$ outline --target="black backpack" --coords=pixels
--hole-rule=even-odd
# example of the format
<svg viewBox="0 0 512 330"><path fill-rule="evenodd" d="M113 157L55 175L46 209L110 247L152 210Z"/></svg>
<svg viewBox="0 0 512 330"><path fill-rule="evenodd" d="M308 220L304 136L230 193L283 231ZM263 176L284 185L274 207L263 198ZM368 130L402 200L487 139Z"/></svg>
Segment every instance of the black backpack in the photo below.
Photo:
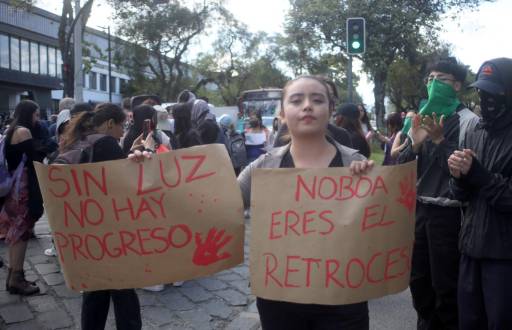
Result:
<svg viewBox="0 0 512 330"><path fill-rule="evenodd" d="M100 139L106 136L105 134L91 134L84 139L77 142L68 150L64 152L59 154L52 164L70 164L89 163L93 161L93 147L96 142Z"/></svg>
<svg viewBox="0 0 512 330"><path fill-rule="evenodd" d="M233 132L230 134L229 132L225 132L226 140L226 146L232 162L234 169L243 167L247 165L247 155L245 143L245 139L243 135L237 132Z"/></svg>

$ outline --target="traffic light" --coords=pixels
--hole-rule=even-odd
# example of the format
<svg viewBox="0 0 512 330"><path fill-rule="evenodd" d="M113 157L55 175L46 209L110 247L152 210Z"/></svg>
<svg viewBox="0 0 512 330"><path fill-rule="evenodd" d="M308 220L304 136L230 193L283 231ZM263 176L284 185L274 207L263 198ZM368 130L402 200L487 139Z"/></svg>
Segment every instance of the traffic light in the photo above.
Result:
<svg viewBox="0 0 512 330"><path fill-rule="evenodd" d="M346 25L346 32L347 50L349 55L362 54L365 52L365 19L361 17L356 17L352 18L347 18Z"/></svg>

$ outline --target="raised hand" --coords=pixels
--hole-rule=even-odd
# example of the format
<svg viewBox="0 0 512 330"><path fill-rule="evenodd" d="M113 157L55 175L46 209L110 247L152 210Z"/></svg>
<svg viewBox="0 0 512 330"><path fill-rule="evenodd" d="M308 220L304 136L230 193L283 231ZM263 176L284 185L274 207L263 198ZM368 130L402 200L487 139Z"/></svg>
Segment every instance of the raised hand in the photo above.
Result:
<svg viewBox="0 0 512 330"><path fill-rule="evenodd" d="M444 135L443 130L445 116L441 115L440 119L438 122L436 113L432 113L432 117L428 116L424 116L422 120L422 126L427 132L429 136L433 143L438 144L444 139Z"/></svg>
<svg viewBox="0 0 512 330"><path fill-rule="evenodd" d="M413 116L412 121L412 126L409 134L412 140L412 145L413 151L417 153L417 151L418 153L421 146L426 139L428 135L428 132L421 125L421 116L417 114Z"/></svg>
<svg viewBox="0 0 512 330"><path fill-rule="evenodd" d="M218 232L216 228L211 228L208 233L206 238L203 243L202 241L200 232L195 234L195 240L196 248L194 252L193 259L193 263L200 266L207 266L214 263L231 257L231 255L229 252L225 252L219 255L219 251L227 244L230 242L233 236L230 235L223 237L225 233L225 229Z"/></svg>

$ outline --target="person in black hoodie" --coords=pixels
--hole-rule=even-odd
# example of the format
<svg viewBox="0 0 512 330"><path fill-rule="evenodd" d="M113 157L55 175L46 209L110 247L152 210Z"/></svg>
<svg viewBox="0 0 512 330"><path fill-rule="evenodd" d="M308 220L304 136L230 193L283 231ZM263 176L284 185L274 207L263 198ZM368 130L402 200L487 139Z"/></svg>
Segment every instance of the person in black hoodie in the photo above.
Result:
<svg viewBox="0 0 512 330"><path fill-rule="evenodd" d="M98 104L93 112L84 112L73 118L65 132L61 149L63 153L73 149L73 144L91 134L104 134L105 136L96 140L92 147L92 162L97 162L123 159L127 157L119 145L119 140L123 135L126 115L119 106L109 103ZM135 289L126 289L122 290L103 290L83 292L81 323L82 330L99 330L105 328L111 297L112 299L115 313L117 329L140 330L142 326L139 301Z"/></svg>
<svg viewBox="0 0 512 330"><path fill-rule="evenodd" d="M512 58L498 58L483 63L479 70L476 81L470 86L477 88L479 94L482 118L476 129L468 132L463 146L449 157L448 164L451 175L450 184L451 189L456 198L469 202L463 220L459 240L459 248L461 252L458 291L460 330L501 329L512 329L512 314L510 310L512 267L512 75Z"/></svg>

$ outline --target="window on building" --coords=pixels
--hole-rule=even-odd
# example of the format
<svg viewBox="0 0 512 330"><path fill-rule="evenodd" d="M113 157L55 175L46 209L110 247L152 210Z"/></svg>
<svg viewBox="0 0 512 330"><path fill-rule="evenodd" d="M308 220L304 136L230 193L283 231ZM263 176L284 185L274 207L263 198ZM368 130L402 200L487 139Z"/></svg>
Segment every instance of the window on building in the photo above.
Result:
<svg viewBox="0 0 512 330"><path fill-rule="evenodd" d="M56 75L56 49L52 47L48 47L48 59L49 69L48 74L53 77L57 76Z"/></svg>
<svg viewBox="0 0 512 330"><path fill-rule="evenodd" d="M63 63L61 53L61 51L57 49L57 77L62 78L62 67ZM84 85L85 87L85 84Z"/></svg>
<svg viewBox="0 0 512 330"><path fill-rule="evenodd" d="M21 71L28 72L30 71L30 55L29 42L26 40L21 40Z"/></svg>
<svg viewBox="0 0 512 330"><path fill-rule="evenodd" d="M97 74L98 73L90 71L92 72L89 72L89 88L95 90L97 89Z"/></svg>
<svg viewBox="0 0 512 330"><path fill-rule="evenodd" d="M107 91L107 76L104 74L100 74L100 90L103 91Z"/></svg>
<svg viewBox="0 0 512 330"><path fill-rule="evenodd" d="M43 45L39 45L40 63L40 74L45 75L49 74L48 73L48 61L47 50L47 46Z"/></svg>
<svg viewBox="0 0 512 330"><path fill-rule="evenodd" d="M121 94L124 93L125 89L126 89L127 81L126 79L120 78L119 79L119 83L120 87L119 89Z"/></svg>
<svg viewBox="0 0 512 330"><path fill-rule="evenodd" d="M10 65L11 70L20 70L20 51L19 39L11 36L10 39L10 51L11 51L10 55L10 59L11 67Z"/></svg>
<svg viewBox="0 0 512 330"><path fill-rule="evenodd" d="M38 44L34 42L30 42L30 72L35 74L39 74L39 48Z"/></svg>
<svg viewBox="0 0 512 330"><path fill-rule="evenodd" d="M109 91L112 91L112 93L120 93L118 92L117 83L117 78L112 76L110 80Z"/></svg>
<svg viewBox="0 0 512 330"><path fill-rule="evenodd" d="M0 67L3 68L9 68L9 39L8 35L0 34Z"/></svg>

